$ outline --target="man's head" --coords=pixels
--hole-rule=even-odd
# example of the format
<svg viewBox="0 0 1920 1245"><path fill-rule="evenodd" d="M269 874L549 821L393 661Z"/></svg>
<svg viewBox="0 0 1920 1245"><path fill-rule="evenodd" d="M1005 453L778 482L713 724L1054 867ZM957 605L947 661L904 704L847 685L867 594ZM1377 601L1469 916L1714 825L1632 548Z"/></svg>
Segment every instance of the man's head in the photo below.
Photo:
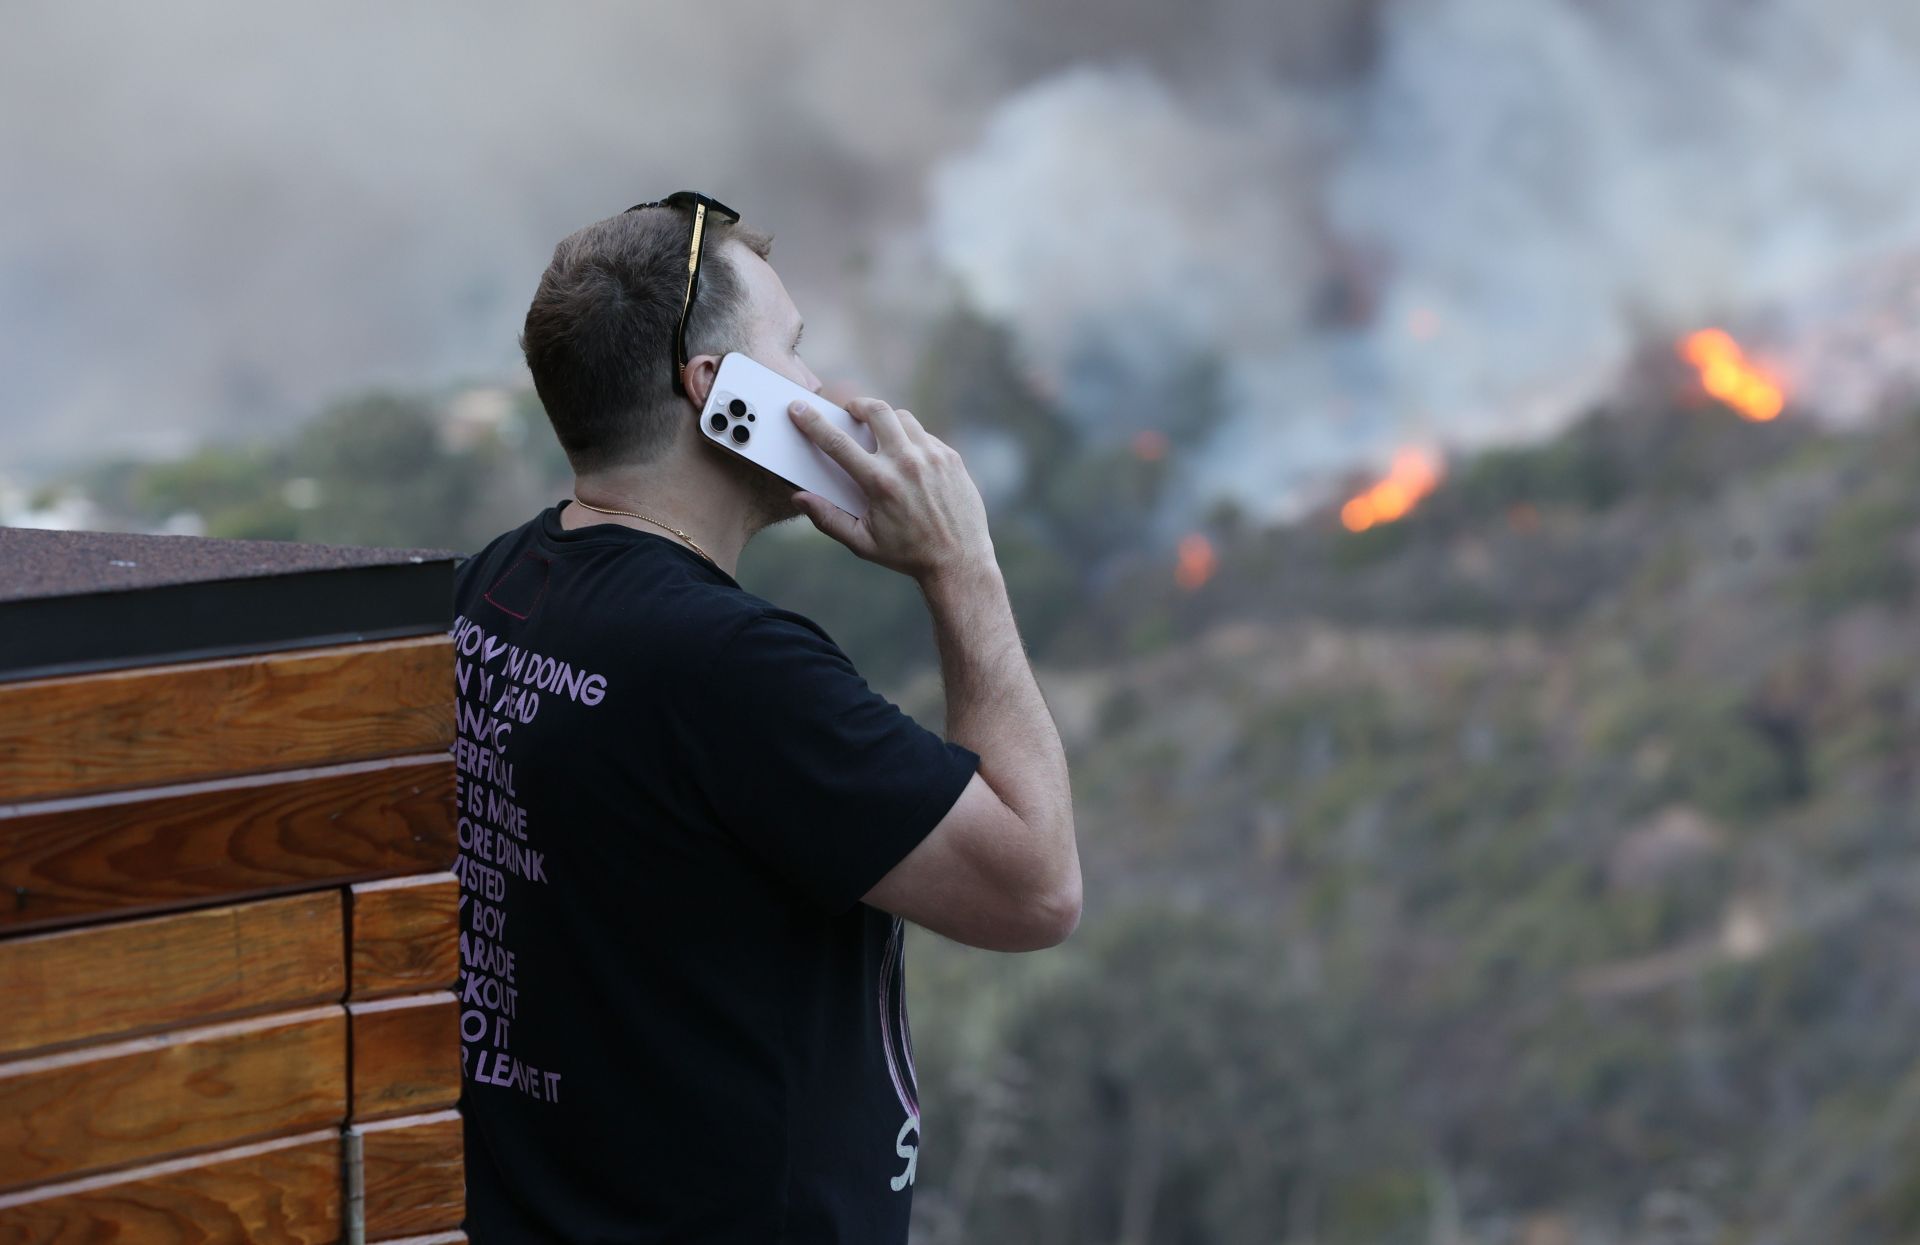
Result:
<svg viewBox="0 0 1920 1245"><path fill-rule="evenodd" d="M673 338L684 296L691 221L687 208L654 207L622 213L583 228L560 242L530 306L521 342L539 396L577 475L655 462L682 446L701 453L691 427L724 352L739 351L816 392L821 383L797 356L800 314L768 260L772 236L708 214L699 283L687 330L686 394L674 390Z"/></svg>

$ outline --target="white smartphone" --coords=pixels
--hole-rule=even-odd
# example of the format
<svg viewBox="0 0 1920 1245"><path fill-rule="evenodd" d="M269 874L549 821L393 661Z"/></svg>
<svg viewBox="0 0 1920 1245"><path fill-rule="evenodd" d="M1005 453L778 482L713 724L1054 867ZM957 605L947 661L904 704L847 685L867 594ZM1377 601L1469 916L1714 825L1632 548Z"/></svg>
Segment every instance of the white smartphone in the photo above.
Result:
<svg viewBox="0 0 1920 1245"><path fill-rule="evenodd" d="M856 517L864 517L868 507L866 495L852 477L807 438L793 422L787 410L794 399L802 400L869 451L876 447L872 431L842 408L741 353L724 354L699 422L703 435L723 448L763 468L795 487L820 495Z"/></svg>

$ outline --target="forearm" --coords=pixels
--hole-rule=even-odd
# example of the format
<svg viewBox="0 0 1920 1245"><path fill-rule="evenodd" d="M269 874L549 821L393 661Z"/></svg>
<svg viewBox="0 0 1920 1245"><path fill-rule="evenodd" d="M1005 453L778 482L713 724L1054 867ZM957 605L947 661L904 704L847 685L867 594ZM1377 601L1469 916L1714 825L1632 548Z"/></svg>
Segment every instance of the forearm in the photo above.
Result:
<svg viewBox="0 0 1920 1245"><path fill-rule="evenodd" d="M1053 911L1057 942L1079 917L1081 883L1064 749L1019 640L1003 578L993 558L985 504L956 450L926 430L914 416L875 399L853 399L847 410L873 430L875 449L868 451L801 400L790 411L801 432L859 483L870 504L860 519L812 493L796 493L794 503L822 530L863 557L911 576L922 589L933 617L947 701L947 737L981 756L980 783L996 797L991 803L969 782L977 806L958 838L986 849L972 854L994 861L995 880Z"/></svg>
<svg viewBox="0 0 1920 1245"><path fill-rule="evenodd" d="M1051 868L1065 871L1077 885L1078 867L1067 764L1059 734L1037 684L1016 627L1004 581L990 561L979 569L921 581L933 620L945 691L947 737L981 755L981 774L1002 801L1034 831Z"/></svg>

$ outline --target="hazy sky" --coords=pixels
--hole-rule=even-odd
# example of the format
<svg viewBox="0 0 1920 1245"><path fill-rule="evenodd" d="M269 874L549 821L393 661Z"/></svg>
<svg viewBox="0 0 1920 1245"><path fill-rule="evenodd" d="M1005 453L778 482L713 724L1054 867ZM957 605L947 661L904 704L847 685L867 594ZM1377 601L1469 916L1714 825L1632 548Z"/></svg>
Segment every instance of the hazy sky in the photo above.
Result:
<svg viewBox="0 0 1920 1245"><path fill-rule="evenodd" d="M858 362L833 313L848 256L870 254L924 215L928 168L975 138L985 115L1006 93L1088 54L1162 60L1170 73L1209 39L1209 23L1278 32L1254 4L1214 6L1217 16L1172 22L1160 5L901 3L860 0L774 5L374 3L287 7L193 0L184 3L56 4L10 8L0 66L0 462L104 448L169 449L211 431L288 421L345 388L510 373L520 317L554 241L587 221L684 186L707 190L783 236L776 256L830 365ZM1098 18L1095 36L1044 32Z"/></svg>
<svg viewBox="0 0 1920 1245"><path fill-rule="evenodd" d="M1920 106L1920 12L1904 0L1288 0L1119 0L634 4L329 4L311 9L201 2L12 6L0 55L0 471L119 450L152 454L290 423L356 387L516 377L518 323L554 241L581 223L684 186L708 191L780 235L774 258L809 320L810 359L821 373L896 379L900 345L877 337L875 308L924 311L955 288L1011 324L1034 365L1074 387L1095 362L1108 384L1079 393L1089 418L1152 419L1109 398L1189 350L1220 355L1242 426L1217 475L1240 491L1266 491L1406 439L1490 436L1527 424L1530 400L1616 362L1641 326L1729 314L1920 238L1920 180L1901 131Z"/></svg>

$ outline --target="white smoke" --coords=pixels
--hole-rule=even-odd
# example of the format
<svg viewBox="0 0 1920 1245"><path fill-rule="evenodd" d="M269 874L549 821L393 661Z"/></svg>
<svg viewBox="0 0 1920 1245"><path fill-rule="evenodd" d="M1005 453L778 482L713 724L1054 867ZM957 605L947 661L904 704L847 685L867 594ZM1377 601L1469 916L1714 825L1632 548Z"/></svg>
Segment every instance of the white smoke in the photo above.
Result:
<svg viewBox="0 0 1920 1245"><path fill-rule="evenodd" d="M1078 353L1092 346L1123 362L1149 365L1207 349L1235 356L1269 352L1301 331L1310 303L1319 247L1310 233L1309 135L1300 106L1272 94L1247 96L1231 111L1205 116L1137 67L1110 72L1081 67L1013 97L997 112L974 151L943 164L932 179L931 233L942 261L962 275L978 309L1015 324L1035 362L1064 374Z"/></svg>
<svg viewBox="0 0 1920 1245"><path fill-rule="evenodd" d="M1123 431L1153 422L1169 380L1196 357L1216 356L1224 403L1210 444L1180 447L1208 483L1276 511L1403 441L1465 442L1541 431L1602 385L1638 335L1728 317L1920 240L1920 174L1900 130L1920 109L1920 8L1905 0L1298 0L1230 0L1173 11L1160 0L1109 0L1093 25L1078 0L859 0L802 10L725 0L691 8L583 0L531 9L344 3L301 12L228 0L105 1L11 12L0 54L0 468L276 430L354 387L514 377L524 304L555 240L594 217L683 185L708 190L782 236L774 258L804 312L815 370L897 385L914 362L914 315L937 310L951 282L1013 327L1030 363L1093 425Z"/></svg>
<svg viewBox="0 0 1920 1245"><path fill-rule="evenodd" d="M931 151L951 147L998 90L976 73L930 76L928 66L966 58L974 16L955 3L907 14L881 0L849 0L815 11L729 0L694 6L578 0L539 6L474 6L449 0L280 7L221 0L10 7L0 50L0 468L81 461L101 452L174 453L211 435L227 440L279 431L342 393L377 384L420 385L521 375L516 339L528 300L556 241L589 221L686 186L709 192L782 237L775 250L825 364L858 358L837 297L850 251L918 213L918 174Z"/></svg>
<svg viewBox="0 0 1920 1245"><path fill-rule="evenodd" d="M1862 260L1920 245L1920 165L1902 156L1902 129L1920 110L1920 9L1870 0L1710 0L1686 5L1600 5L1573 0L1399 0L1383 9L1376 61L1352 87L1308 101L1276 88L1221 116L1201 86L1178 90L1135 70L1071 71L1008 100L972 151L949 162L933 177L932 246L984 308L1011 320L1041 371L1066 374L1088 353L1150 366L1183 346L1216 344L1236 415L1204 454L1209 481L1272 513L1293 507L1332 469L1377 460L1403 441L1475 442L1534 434L1571 415L1611 377L1641 333L1686 328L1784 298ZM1106 418L1112 402L1066 388L1090 422ZM1100 223L1089 207L1110 195L1128 206Z"/></svg>
<svg viewBox="0 0 1920 1245"><path fill-rule="evenodd" d="M1788 296L1866 255L1920 242L1920 168L1896 158L1903 116L1920 105L1920 37L1900 6L1828 0L1614 6L1498 0L1429 0L1396 6L1356 140L1328 191L1341 230L1385 251L1395 274L1379 345L1398 384L1387 398L1455 414L1479 402L1488 408L1473 421L1498 434L1505 403L1558 377L1612 367L1644 324L1681 328ZM1427 345L1398 330L1392 312L1416 304L1432 307L1446 330ZM1449 421L1455 435L1477 430Z"/></svg>

